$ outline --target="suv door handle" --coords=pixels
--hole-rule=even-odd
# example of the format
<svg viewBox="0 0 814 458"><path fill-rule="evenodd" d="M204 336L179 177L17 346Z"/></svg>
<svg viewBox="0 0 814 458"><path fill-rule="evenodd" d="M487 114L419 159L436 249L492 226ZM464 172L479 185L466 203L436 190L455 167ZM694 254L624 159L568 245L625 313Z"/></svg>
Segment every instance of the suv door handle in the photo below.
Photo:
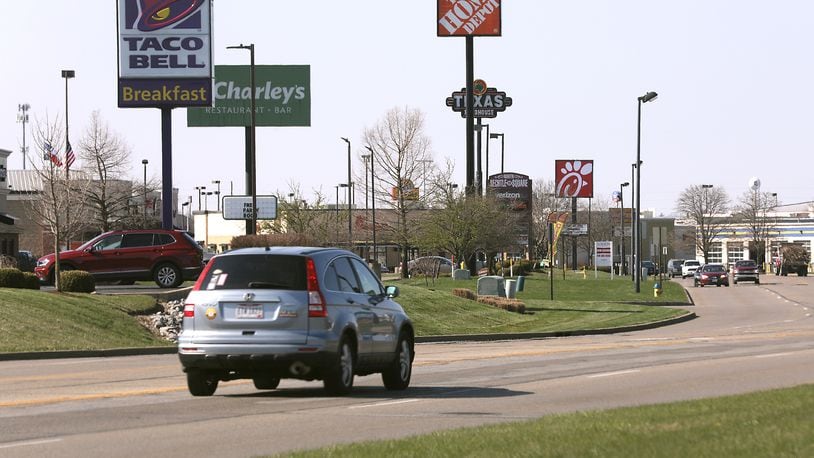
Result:
<svg viewBox="0 0 814 458"><path fill-rule="evenodd" d="M351 298L346 298L347 303L351 304L355 304L356 302Z"/></svg>

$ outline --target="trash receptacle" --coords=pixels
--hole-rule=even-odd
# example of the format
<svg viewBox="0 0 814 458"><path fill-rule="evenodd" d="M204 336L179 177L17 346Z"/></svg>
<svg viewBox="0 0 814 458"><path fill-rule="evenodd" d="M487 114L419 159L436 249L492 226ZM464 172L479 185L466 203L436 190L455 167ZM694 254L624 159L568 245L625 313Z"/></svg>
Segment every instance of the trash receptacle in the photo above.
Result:
<svg viewBox="0 0 814 458"><path fill-rule="evenodd" d="M516 290L519 292L524 290L524 288L525 276L519 276L517 277Z"/></svg>

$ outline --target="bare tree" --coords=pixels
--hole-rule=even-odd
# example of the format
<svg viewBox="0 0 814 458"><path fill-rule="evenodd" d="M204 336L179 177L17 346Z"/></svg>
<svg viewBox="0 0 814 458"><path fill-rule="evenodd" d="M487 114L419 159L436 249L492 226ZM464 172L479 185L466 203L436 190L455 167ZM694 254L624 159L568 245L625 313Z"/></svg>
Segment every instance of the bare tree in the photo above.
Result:
<svg viewBox="0 0 814 458"><path fill-rule="evenodd" d="M709 185L692 185L684 190L680 195L676 205L676 210L687 219L693 222L696 227L696 249L702 252L705 262L709 262L709 255L713 241L726 227L729 222L728 213L730 200L725 190L721 188L716 188Z"/></svg>
<svg viewBox="0 0 814 458"><path fill-rule="evenodd" d="M735 217L746 226L751 239L749 248L750 254L754 252L757 256L754 260L761 266L765 264L766 243L768 239L769 232L775 229L775 224L773 219L768 218L768 213L774 211L777 204L777 195L773 193L755 191L747 191L739 197L735 210Z"/></svg>
<svg viewBox="0 0 814 458"><path fill-rule="evenodd" d="M385 206L393 209L396 214L396 225L387 224L385 228L402 247L402 276L408 277L407 267L412 227L408 225L408 215L412 210L421 207L420 200L425 197L418 191L424 187L428 178L424 173L426 162L432 160L429 148L430 142L424 133L424 116L418 109L401 108L393 108L373 127L365 130L364 137L365 144L373 150L373 162L376 178L373 188L375 200Z"/></svg>
<svg viewBox="0 0 814 458"><path fill-rule="evenodd" d="M547 258L550 241L548 239L548 232L549 216L554 213L558 213L570 211L570 199L564 198L557 198L554 191L555 187L554 182L550 180L538 179L534 181L532 204L532 220L534 241L533 244L536 258L539 259Z"/></svg>
<svg viewBox="0 0 814 458"><path fill-rule="evenodd" d="M325 217L328 212L325 206L325 199L321 191L315 190L315 200L309 204L303 197L299 183L291 181L287 193L276 192L278 196L286 196L278 198L278 219L260 222L260 233L282 233L308 235L310 239L327 246L335 223L334 219Z"/></svg>
<svg viewBox="0 0 814 458"><path fill-rule="evenodd" d="M52 234L55 257L54 282L57 290L61 291L60 277L61 273L59 254L64 242L73 239L85 223L87 208L83 205L82 194L87 182L80 174L75 174L69 183L64 167L65 137L58 118L52 121L47 118L44 122L37 121L33 130L34 143L41 153L38 160L31 164L41 185L40 199L30 201L27 211L30 218L40 224ZM66 217L70 208L71 220Z"/></svg>
<svg viewBox="0 0 814 458"><path fill-rule="evenodd" d="M124 176L129 168L130 150L120 136L111 130L107 124L100 118L98 111L93 111L90 122L78 144L79 157L83 163L83 170L91 180L83 195L83 199L91 210L90 218L97 231L105 232L121 225L122 221L129 217L129 208L133 195L145 196L144 190L140 186L137 193L133 188L132 182ZM155 183L151 182L147 193L155 189Z"/></svg>

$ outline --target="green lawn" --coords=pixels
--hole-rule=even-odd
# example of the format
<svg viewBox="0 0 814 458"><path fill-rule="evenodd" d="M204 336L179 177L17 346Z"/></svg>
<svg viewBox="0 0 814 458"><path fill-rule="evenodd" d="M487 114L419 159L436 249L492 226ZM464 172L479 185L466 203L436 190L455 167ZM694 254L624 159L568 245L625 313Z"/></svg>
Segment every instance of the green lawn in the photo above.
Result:
<svg viewBox="0 0 814 458"><path fill-rule="evenodd" d="M139 323L134 315L148 313L156 306L155 299L145 296L115 296L75 293L58 293L17 289L0 288L0 352L52 351L57 350L89 350L172 345L170 343L155 337Z"/></svg>
<svg viewBox="0 0 814 458"><path fill-rule="evenodd" d="M814 457L814 384L797 387L743 395L659 405L549 416L537 420L447 431L399 440L378 441L335 446L287 455L295 457L612 457L626 458L631 457Z"/></svg>

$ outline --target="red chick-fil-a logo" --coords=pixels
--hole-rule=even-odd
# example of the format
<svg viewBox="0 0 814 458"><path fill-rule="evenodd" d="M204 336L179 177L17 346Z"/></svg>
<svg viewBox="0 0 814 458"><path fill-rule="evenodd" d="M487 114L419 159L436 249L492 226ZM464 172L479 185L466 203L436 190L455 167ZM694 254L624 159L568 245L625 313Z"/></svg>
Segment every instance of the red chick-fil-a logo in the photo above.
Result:
<svg viewBox="0 0 814 458"><path fill-rule="evenodd" d="M558 197L592 197L593 193L593 179L592 175L593 169L593 161L571 160L556 160L555 165L556 170L555 177L555 192Z"/></svg>

